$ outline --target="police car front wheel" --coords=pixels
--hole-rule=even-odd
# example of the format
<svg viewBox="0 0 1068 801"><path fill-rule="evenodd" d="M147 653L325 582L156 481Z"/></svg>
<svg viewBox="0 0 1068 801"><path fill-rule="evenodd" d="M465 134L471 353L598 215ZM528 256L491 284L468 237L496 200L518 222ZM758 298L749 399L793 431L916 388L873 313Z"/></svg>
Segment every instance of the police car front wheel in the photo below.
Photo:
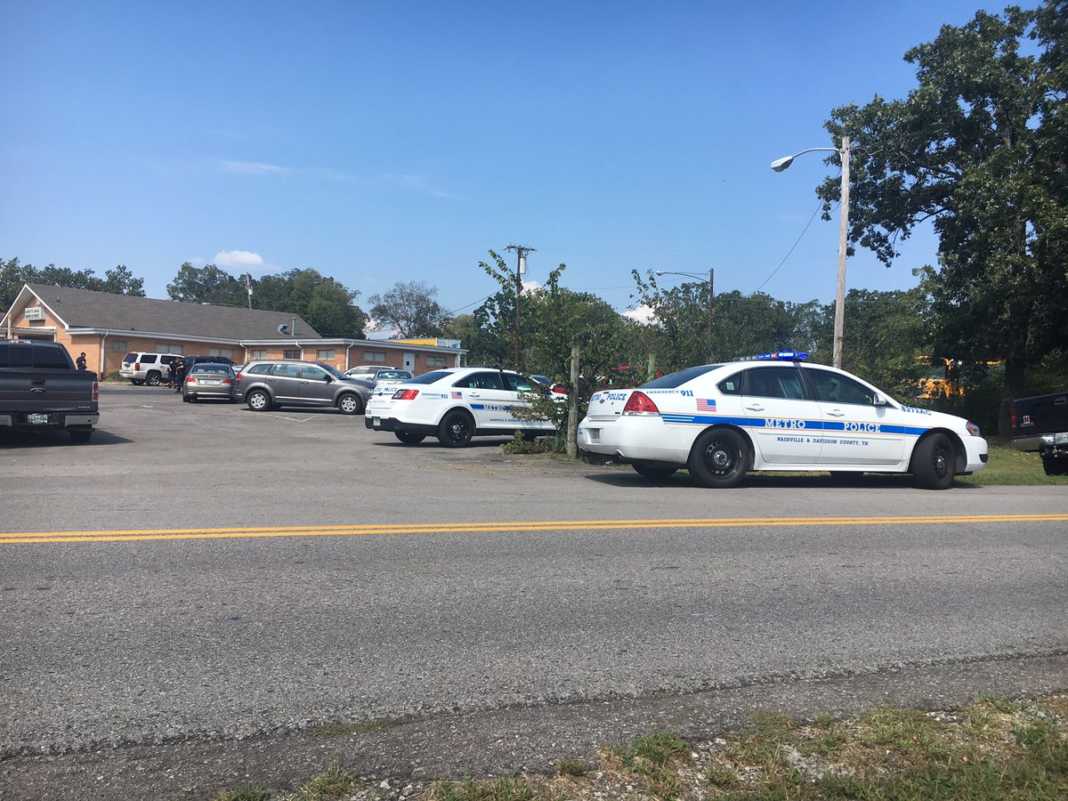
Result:
<svg viewBox="0 0 1068 801"><path fill-rule="evenodd" d="M712 488L728 488L736 486L741 483L750 467L751 456L749 443L741 433L731 428L716 428L703 432L695 442L688 463L688 469L695 482L700 486Z"/></svg>
<svg viewBox="0 0 1068 801"><path fill-rule="evenodd" d="M936 432L924 437L916 446L912 461L912 471L919 487L927 489L946 489L952 485L956 466L956 453L952 442L947 434Z"/></svg>

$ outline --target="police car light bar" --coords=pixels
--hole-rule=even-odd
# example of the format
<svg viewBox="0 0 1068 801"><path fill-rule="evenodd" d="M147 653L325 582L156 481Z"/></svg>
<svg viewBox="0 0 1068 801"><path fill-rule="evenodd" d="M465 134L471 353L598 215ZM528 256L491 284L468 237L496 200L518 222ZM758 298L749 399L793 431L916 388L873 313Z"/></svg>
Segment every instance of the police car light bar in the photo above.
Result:
<svg viewBox="0 0 1068 801"><path fill-rule="evenodd" d="M773 352L753 355L737 359L737 361L805 361L809 359L809 353L791 350L784 350Z"/></svg>

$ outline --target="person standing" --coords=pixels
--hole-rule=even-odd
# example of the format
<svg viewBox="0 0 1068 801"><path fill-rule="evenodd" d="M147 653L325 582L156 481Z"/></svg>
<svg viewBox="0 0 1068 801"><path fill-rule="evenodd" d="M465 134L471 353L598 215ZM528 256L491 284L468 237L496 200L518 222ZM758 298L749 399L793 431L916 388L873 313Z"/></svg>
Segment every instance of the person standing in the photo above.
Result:
<svg viewBox="0 0 1068 801"><path fill-rule="evenodd" d="M185 364L183 358L178 358L171 364L171 371L172 385L176 392L182 391L182 385L185 374Z"/></svg>
<svg viewBox="0 0 1068 801"><path fill-rule="evenodd" d="M76 364L77 370L81 371L85 371L87 368L87 363L86 356L85 352L81 352L76 360Z"/></svg>

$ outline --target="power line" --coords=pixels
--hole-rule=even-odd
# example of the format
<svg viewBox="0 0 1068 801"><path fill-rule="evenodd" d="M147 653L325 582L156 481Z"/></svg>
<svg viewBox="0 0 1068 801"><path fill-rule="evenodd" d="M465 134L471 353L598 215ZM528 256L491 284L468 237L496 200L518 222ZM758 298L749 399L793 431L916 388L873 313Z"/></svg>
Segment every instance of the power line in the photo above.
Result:
<svg viewBox="0 0 1068 801"><path fill-rule="evenodd" d="M823 203L821 200L796 239L771 273L759 287L754 291L759 292L771 281L784 265L804 236L822 207Z"/></svg>

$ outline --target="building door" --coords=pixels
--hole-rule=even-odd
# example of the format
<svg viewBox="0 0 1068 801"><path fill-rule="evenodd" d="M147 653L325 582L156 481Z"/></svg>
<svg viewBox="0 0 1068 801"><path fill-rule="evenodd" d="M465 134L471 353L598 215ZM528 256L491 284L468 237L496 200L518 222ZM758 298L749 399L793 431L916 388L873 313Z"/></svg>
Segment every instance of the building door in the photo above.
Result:
<svg viewBox="0 0 1068 801"><path fill-rule="evenodd" d="M414 375L416 354L413 352L403 352L403 369L411 371Z"/></svg>

